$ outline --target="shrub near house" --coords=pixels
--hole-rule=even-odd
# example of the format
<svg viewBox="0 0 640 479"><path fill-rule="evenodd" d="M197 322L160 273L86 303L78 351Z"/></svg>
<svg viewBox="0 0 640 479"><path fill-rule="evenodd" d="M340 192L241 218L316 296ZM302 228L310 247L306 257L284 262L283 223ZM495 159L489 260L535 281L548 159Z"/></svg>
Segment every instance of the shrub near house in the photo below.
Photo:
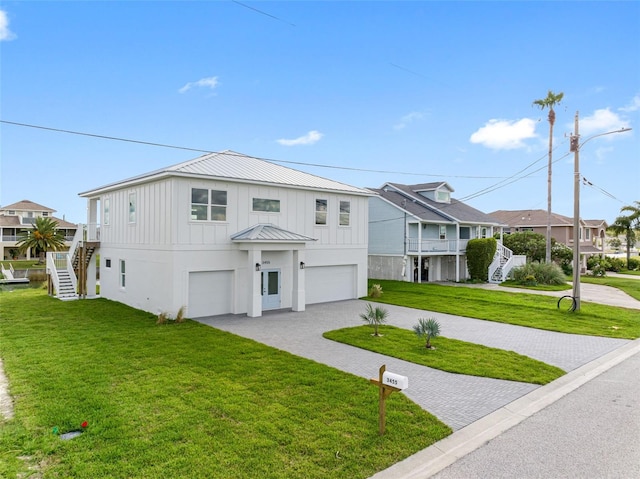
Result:
<svg viewBox="0 0 640 479"><path fill-rule="evenodd" d="M481 238L469 240L467 247L467 261L469 273L472 280L481 281L488 281L488 270L497 249L497 242L495 238Z"/></svg>

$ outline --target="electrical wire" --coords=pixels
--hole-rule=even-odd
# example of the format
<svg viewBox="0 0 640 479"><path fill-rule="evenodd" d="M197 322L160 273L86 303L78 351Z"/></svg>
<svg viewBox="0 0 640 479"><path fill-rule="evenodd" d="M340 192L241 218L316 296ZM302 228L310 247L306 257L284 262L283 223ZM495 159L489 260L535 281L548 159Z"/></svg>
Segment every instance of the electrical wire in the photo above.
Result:
<svg viewBox="0 0 640 479"><path fill-rule="evenodd" d="M341 170L363 172L427 177L446 178L483 179L500 179L505 177L493 176L450 175L398 171L388 170L379 170L311 163L282 160L278 160L264 157L252 156L254 158L275 163L281 163ZM0 120L1 123L56 132L97 138L115 141L119 141L139 144L158 147L175 149L195 152L209 154L218 152L213 150L201 149L137 140L119 137L89 133L70 130L16 122L5 120ZM224 153L229 156L236 156L243 159L246 155L229 151Z"/></svg>

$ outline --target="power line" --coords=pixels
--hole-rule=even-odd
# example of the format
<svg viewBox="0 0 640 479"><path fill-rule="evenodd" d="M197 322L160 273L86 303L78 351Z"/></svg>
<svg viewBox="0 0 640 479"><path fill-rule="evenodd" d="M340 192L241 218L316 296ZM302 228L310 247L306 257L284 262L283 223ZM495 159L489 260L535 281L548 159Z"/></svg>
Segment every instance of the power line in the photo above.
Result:
<svg viewBox="0 0 640 479"><path fill-rule="evenodd" d="M30 124L16 122L5 120L0 120L1 123L24 127L77 135L115 141L119 141L158 147L182 150L208 154L217 152L214 150L200 149L188 147L166 144L98 134L89 133ZM350 171L401 175L443 178L485 179L500 179L505 177L489 176L453 175L433 174L409 172L386 170L379 170L311 163L282 160L253 156L255 158L276 163L292 164L298 165ZM246 156L232 152L224 152L230 156L236 156L241 157Z"/></svg>
<svg viewBox="0 0 640 479"><path fill-rule="evenodd" d="M253 156L254 158L275 163L280 163L340 170L372 173L441 178L484 179L502 179L499 182L457 200L463 202L488 194L532 175L545 168L545 166L522 176L518 176L546 157L546 154L509 177L483 176L433 174L385 170L378 170L340 166L272 159L263 157ZM218 153L214 150L201 149L133 139L85 132L10 121L0 119L0 123L23 127L96 138L114 141L119 141L150 146L175 149L208 154ZM227 150L226 155L243 158L246 156ZM563 159L569 155L569 153L554 161L554 163ZM443 210L452 205L441 205ZM560 146L559 144L554 150Z"/></svg>

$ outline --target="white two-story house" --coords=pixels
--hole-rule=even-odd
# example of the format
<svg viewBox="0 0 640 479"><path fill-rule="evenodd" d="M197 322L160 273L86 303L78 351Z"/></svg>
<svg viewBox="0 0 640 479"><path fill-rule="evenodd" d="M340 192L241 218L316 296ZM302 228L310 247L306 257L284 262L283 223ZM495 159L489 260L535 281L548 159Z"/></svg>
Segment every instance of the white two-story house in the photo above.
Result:
<svg viewBox="0 0 640 479"><path fill-rule="evenodd" d="M460 281L468 278L466 259L466 247L469 239L490 237L501 229L499 221L472 207L451 197L453 188L445 182L408 185L387 182L378 189L370 189L378 195L370 199L369 218L369 252L368 269L370 278L400 280L417 282ZM512 260L510 252L499 244L495 265L490 270L490 279L498 282L504 279L510 265L504 266Z"/></svg>
<svg viewBox="0 0 640 479"><path fill-rule="evenodd" d="M256 317L266 310L279 309L304 310L307 304L357 298L367 293L368 191L231 151L205 155L190 161L80 193L88 202L88 219L85 241L100 258L100 295L149 312L173 315L182 307L189 318L232 313ZM95 263L88 262L87 291L95 291Z"/></svg>

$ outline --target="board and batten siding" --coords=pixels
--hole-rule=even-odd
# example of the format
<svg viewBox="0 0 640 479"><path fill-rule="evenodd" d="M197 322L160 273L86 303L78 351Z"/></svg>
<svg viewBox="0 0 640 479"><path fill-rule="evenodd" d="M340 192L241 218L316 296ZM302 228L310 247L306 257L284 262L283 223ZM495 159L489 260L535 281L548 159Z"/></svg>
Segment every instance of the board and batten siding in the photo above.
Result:
<svg viewBox="0 0 640 479"><path fill-rule="evenodd" d="M109 225L102 224L100 233L102 243L117 245L150 245L167 246L171 244L171 231L172 215L171 200L173 188L171 180L162 180L113 191L102 195L102 207L104 207L104 199L109 198ZM134 193L136 197L136 219L134 223L129 223L129 193Z"/></svg>
<svg viewBox="0 0 640 479"><path fill-rule="evenodd" d="M307 244L308 249L329 245L342 245L347 246L366 245L368 236L368 197L333 193L327 193L298 189L211 180L178 179L174 189L176 209L175 215L177 227L174 231L177 245L204 245L215 248L229 248L231 235L257 224L269 223L290 231L317 239ZM202 188L212 190L223 190L227 192L227 202L226 221L221 222L201 221L191 221L191 188ZM280 200L280 213L252 212L253 198ZM326 226L315 225L315 199L328 199L328 217ZM339 226L339 204L341 200L351 202L350 226Z"/></svg>

